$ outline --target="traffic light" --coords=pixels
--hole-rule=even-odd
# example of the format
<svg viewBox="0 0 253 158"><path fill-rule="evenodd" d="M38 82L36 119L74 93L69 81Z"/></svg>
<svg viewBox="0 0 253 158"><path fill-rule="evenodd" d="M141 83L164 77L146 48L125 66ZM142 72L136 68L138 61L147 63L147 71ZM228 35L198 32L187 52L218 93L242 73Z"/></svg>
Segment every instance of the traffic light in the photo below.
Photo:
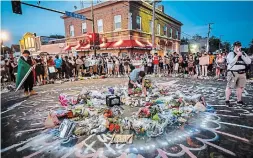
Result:
<svg viewBox="0 0 253 158"><path fill-rule="evenodd" d="M20 14L22 14L21 2L18 0L12 0L11 3L12 3L12 7L13 13Z"/></svg>
<svg viewBox="0 0 253 158"><path fill-rule="evenodd" d="M91 46L99 46L100 44L99 34L97 33L89 33L88 36L90 43Z"/></svg>

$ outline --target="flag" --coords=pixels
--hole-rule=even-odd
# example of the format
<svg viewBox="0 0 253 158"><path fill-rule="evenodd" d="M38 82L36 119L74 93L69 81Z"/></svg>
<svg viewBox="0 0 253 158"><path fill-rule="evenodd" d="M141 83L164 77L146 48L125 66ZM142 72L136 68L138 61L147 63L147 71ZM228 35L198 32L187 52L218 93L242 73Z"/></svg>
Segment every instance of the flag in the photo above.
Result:
<svg viewBox="0 0 253 158"><path fill-rule="evenodd" d="M21 85L24 81L24 77L25 77L27 78L29 74L26 73L31 72L31 68L33 68L21 58L19 58L18 63L18 68L16 80L16 88L21 86L20 83Z"/></svg>

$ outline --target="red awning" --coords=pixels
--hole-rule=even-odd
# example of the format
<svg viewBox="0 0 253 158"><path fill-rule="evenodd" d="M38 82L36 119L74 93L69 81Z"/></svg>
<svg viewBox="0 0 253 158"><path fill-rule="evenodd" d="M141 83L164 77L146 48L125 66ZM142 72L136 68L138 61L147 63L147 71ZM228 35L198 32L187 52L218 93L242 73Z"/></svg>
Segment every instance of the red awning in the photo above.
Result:
<svg viewBox="0 0 253 158"><path fill-rule="evenodd" d="M67 46L62 50L67 51L71 50L72 47L75 47L75 45L69 45Z"/></svg>
<svg viewBox="0 0 253 158"><path fill-rule="evenodd" d="M108 47L108 49L125 49L132 48L143 49L147 49L149 48L145 46L147 45L143 42L136 40L120 40L116 42L112 42Z"/></svg>
<svg viewBox="0 0 253 158"><path fill-rule="evenodd" d="M101 43L100 45L100 49L105 49L109 47L113 42L108 42L106 43Z"/></svg>

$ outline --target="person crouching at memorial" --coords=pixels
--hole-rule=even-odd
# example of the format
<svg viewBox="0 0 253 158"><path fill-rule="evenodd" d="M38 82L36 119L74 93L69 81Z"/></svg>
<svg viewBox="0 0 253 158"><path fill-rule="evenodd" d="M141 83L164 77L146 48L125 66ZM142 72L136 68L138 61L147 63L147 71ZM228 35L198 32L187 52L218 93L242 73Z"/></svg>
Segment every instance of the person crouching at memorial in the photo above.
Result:
<svg viewBox="0 0 253 158"><path fill-rule="evenodd" d="M28 96L29 94L30 91L30 95L34 95L37 94L33 89L34 79L33 74L31 71L30 73L24 82L24 87L25 91L24 92L25 96ZM20 58L25 61L25 62L31 66L32 66L32 60L30 56L29 57L30 53L28 50L24 50L24 51L21 57Z"/></svg>
<svg viewBox="0 0 253 158"><path fill-rule="evenodd" d="M227 71L228 71L227 76L226 98L225 104L231 107L229 100L231 93L231 88L235 88L236 86L237 104L239 105L243 105L244 107L244 104L242 100L242 93L246 84L246 66L251 63L251 59L247 56L247 54L241 51L241 43L238 41L233 44L234 48L234 51L229 53L227 57L227 64L228 62Z"/></svg>
<svg viewBox="0 0 253 158"><path fill-rule="evenodd" d="M144 83L145 72L140 70L141 69L135 69L130 73L129 78L128 89L128 93L129 97L132 93L133 95L133 88L138 88L136 87L142 88L142 96L147 96L146 86L145 88Z"/></svg>

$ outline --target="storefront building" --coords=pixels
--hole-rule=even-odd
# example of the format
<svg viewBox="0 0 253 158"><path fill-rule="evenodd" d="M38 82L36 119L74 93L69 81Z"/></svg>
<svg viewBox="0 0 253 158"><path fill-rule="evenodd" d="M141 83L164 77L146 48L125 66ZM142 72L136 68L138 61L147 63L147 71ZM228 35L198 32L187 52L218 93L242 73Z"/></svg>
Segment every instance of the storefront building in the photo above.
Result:
<svg viewBox="0 0 253 158"><path fill-rule="evenodd" d="M45 36L36 36L36 34L28 32L27 33L26 32L20 41L19 40L20 47L20 51L22 52L25 50L29 50L32 56L35 56L43 54L54 55L60 55L65 54L66 56L68 52L63 49L66 47L65 39L56 39Z"/></svg>
<svg viewBox="0 0 253 158"><path fill-rule="evenodd" d="M107 1L94 6L94 16L95 32L99 33L100 37L100 50L96 50L98 54L107 55L125 56L126 55L130 56L134 54L138 54L149 53L152 48L152 6L146 2L140 1ZM180 46L180 36L182 23L171 17L165 14L163 6L160 6L160 8L156 9L155 32L156 35L155 40L155 48L160 55L163 55L169 52L179 52ZM67 45L64 50L69 51L76 52L80 55L93 54L93 50L90 50L89 39L88 41L87 33L92 33L92 21L84 21L64 16L62 16L65 25L66 45ZM86 8L75 12L81 14L89 18L91 17L91 8Z"/></svg>

